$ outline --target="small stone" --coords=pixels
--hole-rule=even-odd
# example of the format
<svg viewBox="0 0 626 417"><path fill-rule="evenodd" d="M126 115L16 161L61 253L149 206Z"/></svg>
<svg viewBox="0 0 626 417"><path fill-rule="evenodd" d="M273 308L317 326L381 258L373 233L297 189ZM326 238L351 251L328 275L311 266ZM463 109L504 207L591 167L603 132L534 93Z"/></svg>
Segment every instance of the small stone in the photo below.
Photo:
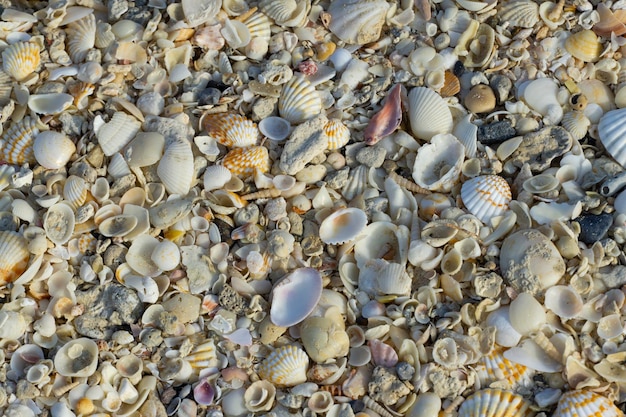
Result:
<svg viewBox="0 0 626 417"><path fill-rule="evenodd" d="M210 87L206 88L200 92L199 91L197 99L199 105L214 105L218 104L221 96L221 92L219 89Z"/></svg>
<svg viewBox="0 0 626 417"><path fill-rule="evenodd" d="M500 121L478 127L477 138L483 145L492 145L501 143L515 136L517 131L513 127L510 121L506 120Z"/></svg>
<svg viewBox="0 0 626 417"><path fill-rule="evenodd" d="M236 225L239 226L250 223L256 224L259 220L260 211L258 205L251 203L246 206L237 210L234 214L233 219Z"/></svg>
<svg viewBox="0 0 626 417"><path fill-rule="evenodd" d="M598 272L593 274L594 282L594 291L604 292L606 290L621 287L626 284L626 266L622 265L616 265L614 266L608 266L600 268ZM604 284L604 288L598 288L600 283Z"/></svg>
<svg viewBox="0 0 626 417"><path fill-rule="evenodd" d="M506 75L497 74L492 77L490 81L490 85L496 95L497 102L500 104L504 103L507 99L512 88L512 82Z"/></svg>
<svg viewBox="0 0 626 417"><path fill-rule="evenodd" d="M69 175L75 175L83 179L88 183L94 183L98 175L96 169L83 161L73 163L69 171Z"/></svg>
<svg viewBox="0 0 626 417"><path fill-rule="evenodd" d="M342 169L328 173L324 179L326 183L327 187L337 190L343 188L348 181L350 168L348 167L341 168Z"/></svg>
<svg viewBox="0 0 626 417"><path fill-rule="evenodd" d="M278 99L271 97L259 97L255 102L252 107L252 112L251 119L256 122L258 122L263 119L271 116L276 115L275 110Z"/></svg>
<svg viewBox="0 0 626 417"><path fill-rule="evenodd" d="M142 95L138 98L136 103L137 107L141 110L144 115L152 115L156 116L160 115L163 111L165 106L165 102L163 97L159 94L155 92L149 92Z"/></svg>
<svg viewBox="0 0 626 417"><path fill-rule="evenodd" d="M520 167L525 163L529 163L531 171L536 172L534 173L543 171L549 167L552 160L564 154L571 149L573 140L568 131L562 127L558 126L551 126L538 131L524 135L522 142L515 152L511 155L510 160L515 166Z"/></svg>
<svg viewBox="0 0 626 417"><path fill-rule="evenodd" d="M167 412L165 407L156 395L155 391L151 391L146 400L138 410L138 414L144 416L167 417Z"/></svg>
<svg viewBox="0 0 626 417"><path fill-rule="evenodd" d="M245 314L248 307L248 303L244 297L239 294L229 285L226 283L220 292L219 297L219 304L225 308L235 313L236 315L241 316Z"/></svg>
<svg viewBox="0 0 626 417"><path fill-rule="evenodd" d="M411 384L405 381L401 381L393 371L393 369L390 369L379 366L374 369L371 380L368 385L369 396L374 400L388 406L396 404L400 399L405 397L411 392L412 386Z"/></svg>
<svg viewBox="0 0 626 417"><path fill-rule="evenodd" d="M277 197L279 198L270 199L267 203L265 207L264 213L270 220L275 221L279 220L279 219L287 216L286 205L287 205L286 200L282 197Z"/></svg>
<svg viewBox="0 0 626 417"><path fill-rule="evenodd" d="M321 113L319 116L311 120L304 122L296 127L285 145L280 160L280 169L289 175L294 175L301 170L316 156L324 151L327 146L327 137L324 132L324 127L329 120Z"/></svg>
<svg viewBox="0 0 626 417"><path fill-rule="evenodd" d="M598 215L590 214L584 214L573 220L579 223L581 230L578 240L590 245L606 237L607 233L613 222L613 216L607 213L603 213Z"/></svg>
<svg viewBox="0 0 626 417"><path fill-rule="evenodd" d="M415 373L415 369L413 366L406 362L399 362L396 366L396 371L399 379L403 381L406 381L411 379Z"/></svg>
<svg viewBox="0 0 626 417"><path fill-rule="evenodd" d="M251 92L258 96L267 97L272 97L276 98L280 97L281 87L279 86L268 84L263 84L255 80L253 80L247 85Z"/></svg>
<svg viewBox="0 0 626 417"><path fill-rule="evenodd" d="M496 105L496 98L494 92L488 85L482 84L478 84L471 88L464 100L465 107L471 112L476 114L489 112L493 111Z"/></svg>
<svg viewBox="0 0 626 417"><path fill-rule="evenodd" d="M370 147L365 147L359 150L356 155L356 160L360 163L366 166L371 167L377 168L382 166L383 162L385 161L386 151L384 148L375 146L368 146Z"/></svg>
<svg viewBox="0 0 626 417"><path fill-rule="evenodd" d="M168 118L151 115L146 115L144 123L142 127L144 132L157 132L162 134L166 140L166 146L175 140L188 141L192 142L195 133L190 124L185 124L172 118Z"/></svg>

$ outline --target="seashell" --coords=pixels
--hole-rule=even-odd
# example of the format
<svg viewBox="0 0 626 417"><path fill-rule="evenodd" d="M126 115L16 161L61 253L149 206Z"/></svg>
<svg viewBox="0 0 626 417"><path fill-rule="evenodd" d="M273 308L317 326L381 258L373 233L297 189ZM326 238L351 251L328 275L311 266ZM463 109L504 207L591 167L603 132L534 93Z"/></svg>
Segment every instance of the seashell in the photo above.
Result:
<svg viewBox="0 0 626 417"><path fill-rule="evenodd" d="M483 84L479 84L472 87L464 99L465 107L471 112L476 114L483 113L487 113L493 111L496 105L496 99L495 94L489 85Z"/></svg>
<svg viewBox="0 0 626 417"><path fill-rule="evenodd" d="M328 138L328 150L336 150L341 148L349 142L350 138L350 132L348 128L341 120L337 119L330 119L325 125L323 130L325 134Z"/></svg>
<svg viewBox="0 0 626 417"><path fill-rule="evenodd" d="M307 405L310 410L318 414L323 414L330 410L334 403L333 397L331 393L327 391L318 391L313 393L308 400Z"/></svg>
<svg viewBox="0 0 626 417"><path fill-rule="evenodd" d="M465 148L465 156L468 158L475 158L477 147L477 134L478 128L475 124L471 122L472 115L468 114L461 119L454 127L453 134Z"/></svg>
<svg viewBox="0 0 626 417"><path fill-rule="evenodd" d="M445 101L434 91L425 87L414 87L409 94L409 118L412 132L418 138L428 141L435 135L443 133L451 133L453 126L453 122L452 115Z"/></svg>
<svg viewBox="0 0 626 417"><path fill-rule="evenodd" d="M507 22L510 27L532 28L539 20L539 8L537 3L524 0L512 0L501 5L498 15L502 22Z"/></svg>
<svg viewBox="0 0 626 417"><path fill-rule="evenodd" d="M277 24L277 25L289 27L299 27L305 25L311 6L311 1L307 0L261 0L258 4L259 8Z"/></svg>
<svg viewBox="0 0 626 417"><path fill-rule="evenodd" d="M98 227L98 231L104 236L109 237L121 237L125 236L133 230L137 226L138 222L137 216L130 215L118 214L107 218L101 221Z"/></svg>
<svg viewBox="0 0 626 417"><path fill-rule="evenodd" d="M601 318L598 322L596 331L598 336L604 339L612 339L619 336L623 334L624 328L619 314L611 314Z"/></svg>
<svg viewBox="0 0 626 417"><path fill-rule="evenodd" d="M155 238L149 235L142 235L134 239L126 255L126 261L132 269L142 276L154 277L158 275L162 272L150 257L159 244L159 241Z"/></svg>
<svg viewBox="0 0 626 417"><path fill-rule="evenodd" d="M300 328L302 343L309 357L314 361L318 363L324 363L331 359L345 357L349 351L349 337L345 331L345 327L342 316L338 308L334 307L327 310L324 317L309 317L302 322Z"/></svg>
<svg viewBox="0 0 626 417"><path fill-rule="evenodd" d="M171 271L179 265L181 257L179 247L174 243L168 240L163 240L155 247L151 254L150 258L155 265L160 269L164 271Z"/></svg>
<svg viewBox="0 0 626 417"><path fill-rule="evenodd" d="M281 117L273 116L268 117L260 121L258 127L261 133L266 137L271 140L277 141L281 141L287 138L291 131L291 126L289 122Z"/></svg>
<svg viewBox="0 0 626 417"><path fill-rule="evenodd" d="M217 15L222 6L222 0L182 0L182 8L185 18L191 27L196 27L208 21Z"/></svg>
<svg viewBox="0 0 626 417"><path fill-rule="evenodd" d="M157 132L139 132L129 144L124 152L124 156L130 168L144 167L153 165L161 159L165 145L165 139L163 135Z"/></svg>
<svg viewBox="0 0 626 417"><path fill-rule="evenodd" d="M616 36L623 36L626 32L626 26L624 23L623 19L619 19L613 11L603 3L599 3L596 9L598 14L599 20L593 27L593 31L600 36L610 38L613 34ZM622 12L622 10L615 10L615 12Z"/></svg>
<svg viewBox="0 0 626 417"><path fill-rule="evenodd" d="M73 103L74 99L73 95L62 93L52 93L48 94L38 94L30 95L28 99L28 107L34 112L38 114L45 114L45 115L61 113Z"/></svg>
<svg viewBox="0 0 626 417"><path fill-rule="evenodd" d="M584 62L595 62L599 57L603 50L603 47L601 42L597 35L591 30L586 29L571 35L565 40L565 48L574 57Z"/></svg>
<svg viewBox="0 0 626 417"><path fill-rule="evenodd" d="M545 174L541 174L528 178L522 185L525 190L530 193L535 194L540 194L544 193L549 192L558 188L559 184L559 180L555 177L551 175Z"/></svg>
<svg viewBox="0 0 626 417"><path fill-rule="evenodd" d="M184 196L188 194L194 179L195 172L194 169L194 159L192 150L189 141L182 139L178 139L171 142L166 148L157 168L157 174L164 185L168 193Z"/></svg>
<svg viewBox="0 0 626 417"><path fill-rule="evenodd" d="M226 19L224 22L224 25L220 32L222 35L225 41L231 48L236 49L242 48L248 45L251 39L250 32L247 26L243 23L237 20Z"/></svg>
<svg viewBox="0 0 626 417"><path fill-rule="evenodd" d="M250 120L238 114L218 113L204 116L201 123L208 135L215 139L219 143L228 147L248 147L256 144L259 131L256 124Z"/></svg>
<svg viewBox="0 0 626 417"><path fill-rule="evenodd" d="M270 162L268 150L262 146L253 146L246 148L236 148L231 150L223 159L223 165L234 175L241 176L245 178L253 175L256 169L263 173L268 172L270 168Z"/></svg>
<svg viewBox="0 0 626 417"><path fill-rule="evenodd" d="M54 243L58 245L62 245L68 242L74 231L75 219L75 215L72 207L64 202L60 202L50 207L44 217L43 226L47 237Z"/></svg>
<svg viewBox="0 0 626 417"><path fill-rule="evenodd" d="M40 63L40 51L39 46L34 43L26 42L17 42L2 51L3 70L18 81L22 81L35 72Z"/></svg>
<svg viewBox="0 0 626 417"><path fill-rule="evenodd" d="M582 111L570 111L563 116L561 123L564 128L569 132L574 140L580 140L584 138L587 133L591 123L589 119L585 115Z"/></svg>
<svg viewBox="0 0 626 417"><path fill-rule="evenodd" d="M321 296L322 288L322 282L321 275L315 270L311 268L299 268L284 277L276 284L272 290L272 303L270 311L270 317L273 324L282 327L290 327L304 320L314 309Z"/></svg>
<svg viewBox="0 0 626 417"><path fill-rule="evenodd" d="M546 322L546 314L543 306L539 303L535 297L527 293L521 293L510 303L509 313L510 323L516 331L525 336L538 331Z"/></svg>
<svg viewBox="0 0 626 417"><path fill-rule="evenodd" d="M102 150L106 156L111 156L118 152L132 140L139 131L141 124L137 119L123 112L116 112L108 123L102 123L102 119L98 124L98 117L94 122L94 130L99 143Z"/></svg>
<svg viewBox="0 0 626 417"><path fill-rule="evenodd" d="M310 82L300 74L295 74L283 87L278 103L279 115L292 124L299 124L312 118L318 115L322 112L322 105L320 97L318 93Z"/></svg>
<svg viewBox="0 0 626 417"><path fill-rule="evenodd" d="M484 23L480 23L475 20L470 20L469 25L461 35L454 50L458 56L464 57L463 63L467 68L482 67L487 66L494 55L495 32L492 27Z"/></svg>
<svg viewBox="0 0 626 417"><path fill-rule="evenodd" d="M443 97L450 97L454 96L459 93L461 88L459 79L451 71L447 70L444 74L443 86L439 90L439 94Z"/></svg>
<svg viewBox="0 0 626 417"><path fill-rule="evenodd" d="M467 398L461 405L458 411L458 417L490 417L511 416L520 417L531 416L535 414L531 407L531 403L526 400L521 396L504 390L490 388L478 391Z"/></svg>
<svg viewBox="0 0 626 417"><path fill-rule="evenodd" d="M203 179L204 183L204 187L205 191L211 191L223 188L225 184L231 180L232 175L230 171L225 167L220 165L211 165L206 168Z"/></svg>
<svg viewBox="0 0 626 417"><path fill-rule="evenodd" d="M64 199L74 210L83 205L87 198L88 191L86 183L84 179L75 175L71 175L66 179L63 190L63 195Z"/></svg>
<svg viewBox="0 0 626 417"><path fill-rule="evenodd" d="M270 382L265 380L261 380L253 383L247 388L244 394L245 407L251 412L255 412L268 411L272 408L276 394L276 387Z"/></svg>
<svg viewBox="0 0 626 417"><path fill-rule="evenodd" d="M394 132L399 126L402 121L402 84L397 84L390 90L383 106L370 120L363 134L365 143L369 145L374 145L383 138Z"/></svg>
<svg viewBox="0 0 626 417"><path fill-rule="evenodd" d="M98 363L98 346L93 340L86 338L77 338L69 341L58 350L54 358L54 367L56 372L65 377L87 377L92 375L96 370Z"/></svg>
<svg viewBox="0 0 626 417"><path fill-rule="evenodd" d="M117 361L115 365L116 368L122 377L127 379L134 384L138 384L141 379L143 368L143 362L140 358L133 354L129 354L121 357Z"/></svg>
<svg viewBox="0 0 626 417"><path fill-rule="evenodd" d="M27 163L30 164L36 162L33 146L35 137L39 134L40 123L37 119L26 117L19 122L11 126L0 138L0 145L2 148L0 151L0 161L11 164L20 165Z"/></svg>
<svg viewBox="0 0 626 417"><path fill-rule="evenodd" d="M63 134L55 131L45 131L40 133L35 137L33 147L34 157L40 165L48 169L58 169L64 167L69 161L72 156L76 151L76 147L73 141Z"/></svg>
<svg viewBox="0 0 626 417"><path fill-rule="evenodd" d="M557 408L552 417L594 416L595 415L606 417L622 417L624 414L612 401L605 397L592 391L582 390L573 390L565 393L560 397Z"/></svg>
<svg viewBox="0 0 626 417"><path fill-rule="evenodd" d="M580 295L570 286L557 285L548 288L545 294L544 306L552 311L561 318L566 319L570 319L578 316L582 312L583 306L583 301Z"/></svg>
<svg viewBox="0 0 626 417"><path fill-rule="evenodd" d="M367 224L367 217L363 210L356 208L344 208L333 213L324 219L320 225L319 234L320 238L324 243L334 245L342 244L355 239L363 230Z"/></svg>
<svg viewBox="0 0 626 417"><path fill-rule="evenodd" d="M368 344L371 352L372 357L372 361L375 366L381 366L389 368L395 367L398 362L398 355L395 349L391 346L376 339L372 339L374 340L370 340Z"/></svg>
<svg viewBox="0 0 626 417"><path fill-rule="evenodd" d="M450 191L459 178L464 157L465 152L465 148L452 134L438 134L430 138L430 143L423 146L418 150L415 160L413 168L412 176L416 184L431 191L446 192Z"/></svg>
<svg viewBox="0 0 626 417"><path fill-rule="evenodd" d="M270 27L271 23L269 17L263 13L257 12L252 14L243 20L242 21L248 28L250 35L251 39L257 38L262 40L267 43L269 43L271 35Z"/></svg>
<svg viewBox="0 0 626 417"><path fill-rule="evenodd" d="M499 216L503 214L508 209L508 205L512 198L511 189L507 182L501 177L494 175L489 175L485 176L481 176L470 179L464 183L461 189L461 197L465 206L469 211L483 222L488 223L492 217Z"/></svg>
<svg viewBox="0 0 626 417"><path fill-rule="evenodd" d="M79 63L84 61L89 51L93 49L95 44L96 30L96 24L95 15L92 13L76 21L69 24L66 30L67 34L67 50L73 63Z"/></svg>
<svg viewBox="0 0 626 417"><path fill-rule="evenodd" d="M355 0L339 0L331 2L328 11L331 19L328 29L344 42L354 44L364 44L374 42L380 38L380 34L385 21L385 16L391 5L385 1L379 0L367 0L363 1Z"/></svg>
<svg viewBox="0 0 626 417"><path fill-rule="evenodd" d="M279 387L291 387L307 381L306 373L308 368L309 359L306 353L298 347L286 345L279 348L270 353L264 361L260 364L258 373L261 378L270 382Z"/></svg>
<svg viewBox="0 0 626 417"><path fill-rule="evenodd" d="M598 125L598 134L603 145L606 150L622 167L626 167L626 148L623 144L623 135L626 128L626 123L624 123L624 117L626 114L626 108L624 109L612 110L603 115Z"/></svg>
<svg viewBox="0 0 626 417"><path fill-rule="evenodd" d="M510 361L503 356L501 348L496 348L488 355L482 357L476 366L477 376L482 386L490 387L488 386L496 385L500 388L508 390L515 390L519 387L530 387L533 383L534 370L522 365Z"/></svg>

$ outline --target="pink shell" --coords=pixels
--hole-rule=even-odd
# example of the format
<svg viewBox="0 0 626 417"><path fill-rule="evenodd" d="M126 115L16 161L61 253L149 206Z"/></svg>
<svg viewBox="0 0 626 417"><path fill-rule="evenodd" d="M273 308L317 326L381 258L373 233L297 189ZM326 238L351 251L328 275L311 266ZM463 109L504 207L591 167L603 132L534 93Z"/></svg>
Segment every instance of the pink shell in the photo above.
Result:
<svg viewBox="0 0 626 417"><path fill-rule="evenodd" d="M300 268L289 274L276 284L272 291L272 303L270 311L270 319L274 325L284 327L289 327L299 323L307 317L313 310L321 297L322 289L322 278L320 273L316 270L312 268Z"/></svg>

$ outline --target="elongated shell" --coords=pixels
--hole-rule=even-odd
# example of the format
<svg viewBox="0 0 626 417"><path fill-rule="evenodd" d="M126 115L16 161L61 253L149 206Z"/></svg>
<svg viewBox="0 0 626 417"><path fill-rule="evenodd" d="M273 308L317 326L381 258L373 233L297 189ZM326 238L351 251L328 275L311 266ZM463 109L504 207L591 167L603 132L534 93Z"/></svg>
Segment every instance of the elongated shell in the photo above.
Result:
<svg viewBox="0 0 626 417"><path fill-rule="evenodd" d="M279 387L290 387L307 381L306 371L308 370L309 359L306 353L301 349L294 346L284 346L275 350L261 363L258 373L261 378L269 381Z"/></svg>
<svg viewBox="0 0 626 417"><path fill-rule="evenodd" d="M626 167L626 144L623 139L626 132L626 108L623 109L613 110L604 114L598 125L598 133L601 141L607 151L622 167Z"/></svg>
<svg viewBox="0 0 626 417"><path fill-rule="evenodd" d="M30 255L28 249L28 241L21 235L15 232L9 231L0 231L0 285L4 285L13 281L19 277L26 269Z"/></svg>
<svg viewBox="0 0 626 417"><path fill-rule="evenodd" d="M420 139L429 141L434 135L442 133L451 133L453 126L453 120L452 115L446 103L441 96L431 89L424 87L414 87L409 94L409 116L411 128L414 135Z"/></svg>
<svg viewBox="0 0 626 417"><path fill-rule="evenodd" d="M330 119L324 127L324 131L328 139L328 150L336 150L341 148L349 142L350 138L350 132L347 126L337 119Z"/></svg>
<svg viewBox="0 0 626 417"><path fill-rule="evenodd" d="M261 10L279 25L289 27L296 27L303 26L306 22L311 6L311 0L261 0L258 4Z"/></svg>
<svg viewBox="0 0 626 417"><path fill-rule="evenodd" d="M116 112L113 116L110 121L100 126L96 129L96 136L103 151L106 156L110 156L118 152L132 140L140 129L141 123L133 117L123 112Z"/></svg>
<svg viewBox="0 0 626 417"><path fill-rule="evenodd" d="M507 2L502 5L498 14L502 22L506 22L509 23L511 27L532 28L539 20L539 8L537 3L525 0L516 0Z"/></svg>
<svg viewBox="0 0 626 417"><path fill-rule="evenodd" d="M21 165L25 163L33 163L36 161L33 147L34 139L39 133L38 120L26 117L19 122L15 124L4 133L0 139L0 161L11 164Z"/></svg>
<svg viewBox="0 0 626 417"><path fill-rule="evenodd" d="M582 390L575 390L564 393L559 400L558 405L553 417L597 416L608 417L623 417L624 413L607 398L599 394L590 391Z"/></svg>
<svg viewBox="0 0 626 417"><path fill-rule="evenodd" d="M189 192L194 176L193 153L189 141L176 140L167 146L157 168L157 174L165 186L166 190L171 194L177 194L184 196Z"/></svg>
<svg viewBox="0 0 626 417"><path fill-rule="evenodd" d="M385 21L385 17L390 4L383 0L334 0L327 11L331 16L329 28L334 34L346 43L357 44L363 44L373 42L379 39L381 31Z"/></svg>
<svg viewBox="0 0 626 417"><path fill-rule="evenodd" d="M79 63L84 61L88 53L95 46L96 28L96 24L95 15L92 13L77 21L70 23L67 29L68 40L67 42L68 52L73 63Z"/></svg>
<svg viewBox="0 0 626 417"><path fill-rule="evenodd" d="M320 225L319 234L320 238L324 243L336 245L345 243L356 238L363 230L367 224L367 217L363 210L356 208L344 208L333 213L324 219Z"/></svg>
<svg viewBox="0 0 626 417"><path fill-rule="evenodd" d="M246 148L236 148L230 151L225 157L222 164L234 175L245 177L253 175L256 169L263 173L268 172L270 167L270 162L268 150L262 146L254 146Z"/></svg>
<svg viewBox="0 0 626 417"><path fill-rule="evenodd" d="M34 72L40 64L40 53L39 48L36 44L28 42L17 42L7 48L2 53L3 67L5 72L6 72L18 81L22 81Z"/></svg>
<svg viewBox="0 0 626 417"><path fill-rule="evenodd" d="M466 399L460 407L458 413L458 417L520 417L531 416L535 414L530 408L531 404L521 396L510 392L498 389L486 389L477 392Z"/></svg>
<svg viewBox="0 0 626 417"><path fill-rule="evenodd" d="M510 186L503 178L495 175L488 175L473 178L467 181L462 185L461 192L461 198L468 211L487 224L492 217L502 215L507 209L512 197Z"/></svg>
<svg viewBox="0 0 626 417"><path fill-rule="evenodd" d="M39 164L48 169L58 169L66 165L76 150L74 142L65 135L59 132L51 131L45 131L39 133L36 137L33 144L34 156Z"/></svg>
<svg viewBox="0 0 626 417"><path fill-rule="evenodd" d="M255 123L241 115L235 114L218 113L207 115L203 118L202 123L209 136L213 138L220 144L230 147L248 147L256 144L259 131Z"/></svg>
<svg viewBox="0 0 626 417"><path fill-rule="evenodd" d="M583 30L573 34L568 37L565 43L565 48L572 56L585 62L593 62L597 60L602 52L603 48L601 41L595 33L591 30Z"/></svg>
<svg viewBox="0 0 626 417"><path fill-rule="evenodd" d="M310 82L301 75L294 75L284 86L279 99L278 106L280 116L293 124L299 124L320 114L322 110L322 105L320 97L318 93Z"/></svg>

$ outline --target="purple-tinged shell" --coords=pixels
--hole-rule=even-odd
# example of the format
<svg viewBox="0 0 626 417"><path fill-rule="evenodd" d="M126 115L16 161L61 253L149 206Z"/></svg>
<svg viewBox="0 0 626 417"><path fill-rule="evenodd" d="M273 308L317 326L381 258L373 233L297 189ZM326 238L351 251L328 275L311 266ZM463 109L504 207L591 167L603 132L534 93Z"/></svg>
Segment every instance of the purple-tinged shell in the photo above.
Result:
<svg viewBox="0 0 626 417"><path fill-rule="evenodd" d="M373 116L368 125L364 131L364 139L366 144L370 145L374 145L383 138L394 132L399 126L402 120L402 85L396 84L390 91L384 105L380 111Z"/></svg>

